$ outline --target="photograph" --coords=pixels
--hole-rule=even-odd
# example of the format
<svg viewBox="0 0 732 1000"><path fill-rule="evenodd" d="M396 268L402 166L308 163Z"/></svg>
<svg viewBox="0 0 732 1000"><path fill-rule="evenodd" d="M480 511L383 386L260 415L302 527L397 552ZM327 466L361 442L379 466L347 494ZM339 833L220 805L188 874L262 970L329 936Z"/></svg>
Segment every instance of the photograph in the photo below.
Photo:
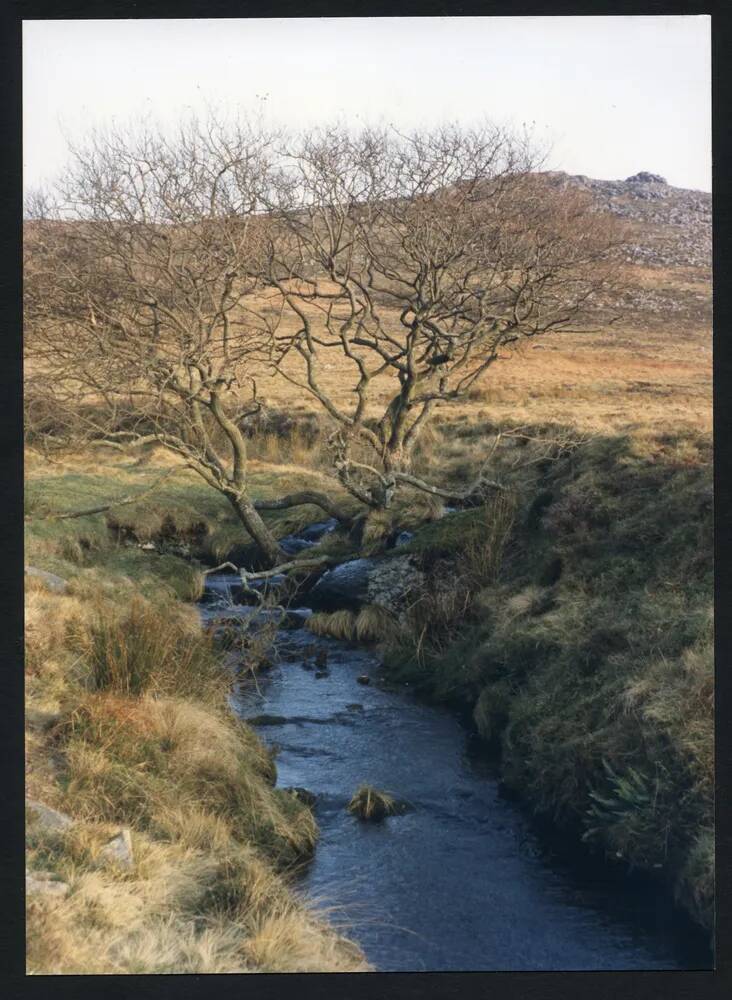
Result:
<svg viewBox="0 0 732 1000"><path fill-rule="evenodd" d="M456 973L710 971L715 969L714 513L712 295L712 17L695 13L569 16L55 17L22 20L22 246L26 977L306 973Z"/></svg>

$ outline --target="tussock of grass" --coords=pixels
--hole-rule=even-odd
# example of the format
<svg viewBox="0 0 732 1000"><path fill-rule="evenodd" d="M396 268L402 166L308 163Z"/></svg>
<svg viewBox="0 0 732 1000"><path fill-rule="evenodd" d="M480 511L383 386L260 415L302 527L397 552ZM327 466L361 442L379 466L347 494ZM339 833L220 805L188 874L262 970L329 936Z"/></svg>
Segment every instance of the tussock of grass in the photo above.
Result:
<svg viewBox="0 0 732 1000"><path fill-rule="evenodd" d="M360 953L293 896L278 869L284 869L311 852L317 834L310 810L285 793L273 789L274 769L269 755L250 729L219 712L180 699L90 694L53 728L52 742L65 748L65 793L60 803L77 821L70 830L61 832L30 826L27 861L31 869L51 870L72 887L69 896L50 905L38 896L30 899L28 915L28 969L35 972L206 972L319 970L350 971L367 968ZM122 824L133 829L134 868L122 872L104 862L100 849Z"/></svg>
<svg viewBox="0 0 732 1000"><path fill-rule="evenodd" d="M314 634L320 636L326 636L350 642L356 638L356 627L357 617L352 611L345 609L330 613L323 613L319 612L312 615L307 619L305 627Z"/></svg>
<svg viewBox="0 0 732 1000"><path fill-rule="evenodd" d="M97 690L108 690L130 695L139 695L151 690L205 698L223 685L223 669L208 638L170 606L156 607L140 598L134 598L121 614L99 603L90 625L78 624L70 626L70 645L83 656L90 667L90 687Z"/></svg>
<svg viewBox="0 0 732 1000"><path fill-rule="evenodd" d="M396 635L396 624L394 618L386 609L376 605L366 605L357 614L345 608L331 613L318 612L309 617L305 627L315 635L348 641L371 642L385 641Z"/></svg>
<svg viewBox="0 0 732 1000"><path fill-rule="evenodd" d="M395 635L397 628L396 620L386 609L378 605L371 604L362 608L356 617L354 627L355 637L359 642L374 641L383 641L387 640Z"/></svg>
<svg viewBox="0 0 732 1000"><path fill-rule="evenodd" d="M352 797L347 807L349 812L362 820L371 821L379 821L400 811L398 802L394 797L369 785L361 785Z"/></svg>
<svg viewBox="0 0 732 1000"><path fill-rule="evenodd" d="M271 791L275 773L270 757L250 730L204 708L185 701L167 698L131 700L110 695L89 695L56 729L65 736L67 778L66 801L74 814L126 824L161 835L175 836L173 821L177 815L187 822L187 809L204 810L231 824L236 836L260 846L287 864L312 851L317 836L311 813L289 797ZM158 824L159 814L164 813L163 829Z"/></svg>
<svg viewBox="0 0 732 1000"><path fill-rule="evenodd" d="M276 971L359 971L367 968L360 952L293 896L286 881L252 850L229 843L220 846L216 857L183 844L159 842L140 834L135 838L136 868L123 874L104 867L91 867L89 859L72 860L67 846L57 844L53 854L31 851L31 867L52 856L72 890L66 898L48 903L41 897L30 898L28 917L28 970L35 972L70 973L204 973Z"/></svg>

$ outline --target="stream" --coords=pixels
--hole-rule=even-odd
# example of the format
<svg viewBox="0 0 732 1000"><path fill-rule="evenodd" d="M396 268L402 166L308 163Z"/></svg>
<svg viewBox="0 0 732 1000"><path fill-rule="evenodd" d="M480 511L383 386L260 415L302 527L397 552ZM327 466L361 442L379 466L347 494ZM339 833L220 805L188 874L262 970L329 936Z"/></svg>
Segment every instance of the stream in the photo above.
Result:
<svg viewBox="0 0 732 1000"><path fill-rule="evenodd" d="M237 685L231 699L234 712L255 724L262 739L277 750L278 787L304 787L317 796L314 810L321 833L314 856L298 880L298 890L361 948L377 971L580 970L698 969L713 967L706 936L674 908L667 892L651 880L626 876L560 836L547 837L522 806L502 795L495 762L485 756L478 741L451 711L419 702L407 689L391 690L382 683L380 662L372 647L316 637L302 627L278 631L273 666L266 673ZM349 799L362 782L375 785L409 804L407 811L378 823L366 823L346 812ZM239 582L237 576L211 575L200 608L204 621L250 615L253 609L231 603ZM293 550L315 540L312 534L291 539ZM312 661L320 649L320 670ZM305 618L310 609L296 609Z"/></svg>

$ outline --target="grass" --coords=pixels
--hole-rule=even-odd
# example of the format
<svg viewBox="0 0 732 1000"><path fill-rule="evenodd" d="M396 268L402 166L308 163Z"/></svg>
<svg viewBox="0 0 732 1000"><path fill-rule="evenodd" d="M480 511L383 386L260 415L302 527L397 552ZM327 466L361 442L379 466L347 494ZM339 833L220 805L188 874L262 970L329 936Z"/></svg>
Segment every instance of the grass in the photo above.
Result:
<svg viewBox="0 0 732 1000"><path fill-rule="evenodd" d="M210 690L220 689L224 682L222 665L209 640L171 608L166 608L164 612L140 598L134 598L121 614L102 605L97 608L89 625L70 624L71 648L84 656L90 671L90 686L95 690L109 690L128 695L139 695L152 691L159 693L172 691L178 694L205 699Z"/></svg>
<svg viewBox="0 0 732 1000"><path fill-rule="evenodd" d="M470 706L480 735L500 746L504 780L541 811L582 833L587 842L623 863L661 873L693 916L710 927L713 895L713 860L708 833L713 823L713 698L711 449L708 437L698 430L646 431L590 438L581 448L555 460L531 462L543 452L540 443L528 445L526 466L498 470L512 491L516 507L497 512L495 531L486 527L487 507L465 512L422 528L409 545L428 573L424 593L411 609L412 634L392 644L387 659L394 676L410 681L428 697ZM536 434L557 434L551 424ZM468 459L471 438L463 444Z"/></svg>
<svg viewBox="0 0 732 1000"><path fill-rule="evenodd" d="M35 518L27 523L27 562L32 564L34 557L43 559L45 567L63 576L70 566L109 568L111 559L122 574L129 568L139 577L138 568L152 562L148 554L130 546L153 541L165 552L166 548L186 541L205 562L238 561L251 554L251 539L222 495L209 487L196 474L182 468L138 502L117 507L106 514L68 520L43 520L43 515L84 509L120 496L142 493L172 470L171 459L159 449L142 461L118 455L92 463L88 456L72 455L63 463L49 467L40 454L29 452L26 465L26 515ZM356 504L325 474L311 468L254 461L250 462L250 488L256 499L274 499L282 494L283 477L290 492L305 489L327 490L338 498L347 510L355 510ZM287 510L262 512L276 537L283 537L325 517L319 507L305 505ZM97 471L103 460L104 475ZM155 573L171 576L156 567Z"/></svg>
<svg viewBox="0 0 732 1000"><path fill-rule="evenodd" d="M347 641L370 642L383 642L394 636L396 629L396 623L392 614L386 609L378 605L370 604L365 606L357 613L344 609L330 613L318 612L308 617L305 627L314 634L323 637L330 637Z"/></svg>
<svg viewBox="0 0 732 1000"><path fill-rule="evenodd" d="M306 629L316 635L323 637L328 636L339 640L351 641L355 638L356 624L356 615L351 611L344 608L335 612L329 613L319 612L312 615L308 618L305 624Z"/></svg>

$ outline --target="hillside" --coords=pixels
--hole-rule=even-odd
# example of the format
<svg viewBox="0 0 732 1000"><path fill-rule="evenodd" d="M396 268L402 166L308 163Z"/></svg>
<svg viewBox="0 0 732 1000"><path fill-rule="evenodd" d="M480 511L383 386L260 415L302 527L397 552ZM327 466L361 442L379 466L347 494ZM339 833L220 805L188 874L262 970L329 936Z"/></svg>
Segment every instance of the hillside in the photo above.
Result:
<svg viewBox="0 0 732 1000"><path fill-rule="evenodd" d="M632 239L614 295L599 303L596 329L587 332L556 332L522 345L513 358L490 368L473 392L474 400L444 407L444 417L474 413L480 405L513 420L560 419L593 430L665 425L672 405L675 422L710 431L712 381L711 194L675 188L644 172L624 181L597 180L553 172L548 176L559 186L575 186L591 191L600 210L620 216L631 225ZM316 403L305 392L293 393L291 387L263 369L260 374L261 398L267 406L273 427L318 411ZM349 365L337 350L323 361L323 386L342 402L352 399ZM379 401L388 398L388 383L383 379L384 392L375 394ZM294 362L290 371L300 371Z"/></svg>

